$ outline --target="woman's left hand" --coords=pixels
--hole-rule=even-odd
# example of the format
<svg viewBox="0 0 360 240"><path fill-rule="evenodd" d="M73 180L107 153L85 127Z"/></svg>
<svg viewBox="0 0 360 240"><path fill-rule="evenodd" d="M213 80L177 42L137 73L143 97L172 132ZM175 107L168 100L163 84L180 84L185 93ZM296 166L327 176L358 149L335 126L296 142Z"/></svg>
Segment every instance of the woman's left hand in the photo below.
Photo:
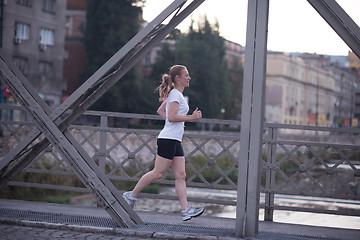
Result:
<svg viewBox="0 0 360 240"><path fill-rule="evenodd" d="M199 108L197 107L192 114L192 115L194 119L195 121L195 119L199 119L203 117L202 116L201 110L197 109Z"/></svg>

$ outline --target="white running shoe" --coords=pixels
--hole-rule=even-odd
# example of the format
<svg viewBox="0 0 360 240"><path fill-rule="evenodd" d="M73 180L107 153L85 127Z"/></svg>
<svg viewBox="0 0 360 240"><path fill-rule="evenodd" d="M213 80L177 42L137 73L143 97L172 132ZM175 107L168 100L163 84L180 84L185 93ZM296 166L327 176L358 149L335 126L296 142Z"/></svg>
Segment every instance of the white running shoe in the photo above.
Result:
<svg viewBox="0 0 360 240"><path fill-rule="evenodd" d="M187 221L194 217L194 218L199 216L204 212L204 208L193 208L189 205L187 209L185 211L181 211L182 220L185 221Z"/></svg>
<svg viewBox="0 0 360 240"><path fill-rule="evenodd" d="M135 204L137 200L137 199L131 196L131 192L129 190L128 192L124 192L122 196L131 207L132 208L134 208Z"/></svg>

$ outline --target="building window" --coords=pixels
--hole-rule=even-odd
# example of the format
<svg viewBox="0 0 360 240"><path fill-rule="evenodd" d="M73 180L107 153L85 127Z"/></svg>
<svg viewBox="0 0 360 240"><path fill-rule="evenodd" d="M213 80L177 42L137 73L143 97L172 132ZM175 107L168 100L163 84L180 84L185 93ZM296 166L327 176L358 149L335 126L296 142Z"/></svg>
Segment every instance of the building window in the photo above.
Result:
<svg viewBox="0 0 360 240"><path fill-rule="evenodd" d="M20 23L16 23L15 32L15 38L17 39L24 40L28 40L29 38L29 34L30 26L28 24Z"/></svg>
<svg viewBox="0 0 360 240"><path fill-rule="evenodd" d="M32 3L32 0L16 0L16 3L20 5L25 5L23 6L31 7Z"/></svg>
<svg viewBox="0 0 360 240"><path fill-rule="evenodd" d="M54 45L54 31L52 30L41 28L40 31L40 44L46 45L50 45L50 46Z"/></svg>
<svg viewBox="0 0 360 240"><path fill-rule="evenodd" d="M14 57L13 60L16 67L25 75L27 75L28 71L28 62L27 58L19 57Z"/></svg>
<svg viewBox="0 0 360 240"><path fill-rule="evenodd" d="M43 3L42 10L46 12L54 13L55 11L55 7L56 1L54 0L43 0Z"/></svg>
<svg viewBox="0 0 360 240"><path fill-rule="evenodd" d="M43 61L40 61L39 64L39 73L41 77L44 77L49 78L53 76L52 65L51 63Z"/></svg>

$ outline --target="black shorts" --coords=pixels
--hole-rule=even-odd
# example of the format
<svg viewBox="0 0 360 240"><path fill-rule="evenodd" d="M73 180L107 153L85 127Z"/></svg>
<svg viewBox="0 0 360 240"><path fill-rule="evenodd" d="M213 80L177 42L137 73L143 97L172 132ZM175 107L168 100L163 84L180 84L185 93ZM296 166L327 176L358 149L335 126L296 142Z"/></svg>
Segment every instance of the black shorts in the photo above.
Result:
<svg viewBox="0 0 360 240"><path fill-rule="evenodd" d="M157 139L157 154L162 157L167 159L171 160L176 156L184 156L184 152L180 141L176 140L168 139Z"/></svg>

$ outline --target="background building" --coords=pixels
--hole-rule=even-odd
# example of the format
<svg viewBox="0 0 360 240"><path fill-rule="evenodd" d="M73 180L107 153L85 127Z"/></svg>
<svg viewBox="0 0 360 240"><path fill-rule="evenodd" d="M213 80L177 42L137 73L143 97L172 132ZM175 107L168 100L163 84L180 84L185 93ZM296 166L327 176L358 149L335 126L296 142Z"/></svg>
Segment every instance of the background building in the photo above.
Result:
<svg viewBox="0 0 360 240"><path fill-rule="evenodd" d="M349 67L351 68L360 69L360 60L353 52L349 52L348 58L349 60Z"/></svg>
<svg viewBox="0 0 360 240"><path fill-rule="evenodd" d="M304 59L304 60L329 71L333 74L335 82L334 89L334 106L333 125L336 126L345 126L343 127L357 126L357 125L354 113L355 105L355 97L357 86L358 77L353 69L349 67L352 61L348 57L345 64L341 62L336 62L332 61L334 58L330 56L319 55L313 54L301 54L300 57ZM354 125L352 123L354 119Z"/></svg>
<svg viewBox="0 0 360 240"><path fill-rule="evenodd" d="M334 79L333 74L329 71L309 62L304 61L302 58L282 53L268 53L267 58L266 102L265 118L267 122L272 122L290 124L328 126L332 126L334 94Z"/></svg>
<svg viewBox="0 0 360 240"><path fill-rule="evenodd" d="M86 0L15 0L11 1L3 1L3 14L0 19L1 46L13 60L16 65L50 106L57 106L61 101L61 96L65 98L77 89L84 80L82 76L84 63L86 56L85 48L82 42L83 33L86 17ZM355 127L359 125L360 113L360 60L350 51L348 56L329 56L298 53L290 54L269 52L267 62L266 121L289 124L302 124L306 125ZM244 49L240 44L225 40L225 58L228 69L236 74L242 69ZM150 76L152 66L155 62L162 45L166 42L171 49L176 49L176 39L164 39L160 44L152 49L141 61L139 66L145 81ZM147 24L139 15L142 28ZM241 102L237 102L237 106L241 107ZM4 95L10 96L5 90ZM239 80L235 77L233 81Z"/></svg>
<svg viewBox="0 0 360 240"><path fill-rule="evenodd" d="M350 52L348 57L349 59L349 66L352 71L356 76L357 80L355 84L355 93L354 104L355 102L354 111L354 115L353 126L357 125L355 124L357 123L359 127L360 125L360 60L354 53Z"/></svg>
<svg viewBox="0 0 360 240"><path fill-rule="evenodd" d="M66 85L63 79L64 43L65 31L65 12L66 2L58 0L16 0L4 2L3 9L2 47L7 54L12 58L14 63L36 89L49 106L57 106L60 102L62 92Z"/></svg>
<svg viewBox="0 0 360 240"><path fill-rule="evenodd" d="M234 42L229 41L225 39L225 57L227 64L228 69L233 69L239 66L242 66L243 64L244 52L245 50L243 46Z"/></svg>

